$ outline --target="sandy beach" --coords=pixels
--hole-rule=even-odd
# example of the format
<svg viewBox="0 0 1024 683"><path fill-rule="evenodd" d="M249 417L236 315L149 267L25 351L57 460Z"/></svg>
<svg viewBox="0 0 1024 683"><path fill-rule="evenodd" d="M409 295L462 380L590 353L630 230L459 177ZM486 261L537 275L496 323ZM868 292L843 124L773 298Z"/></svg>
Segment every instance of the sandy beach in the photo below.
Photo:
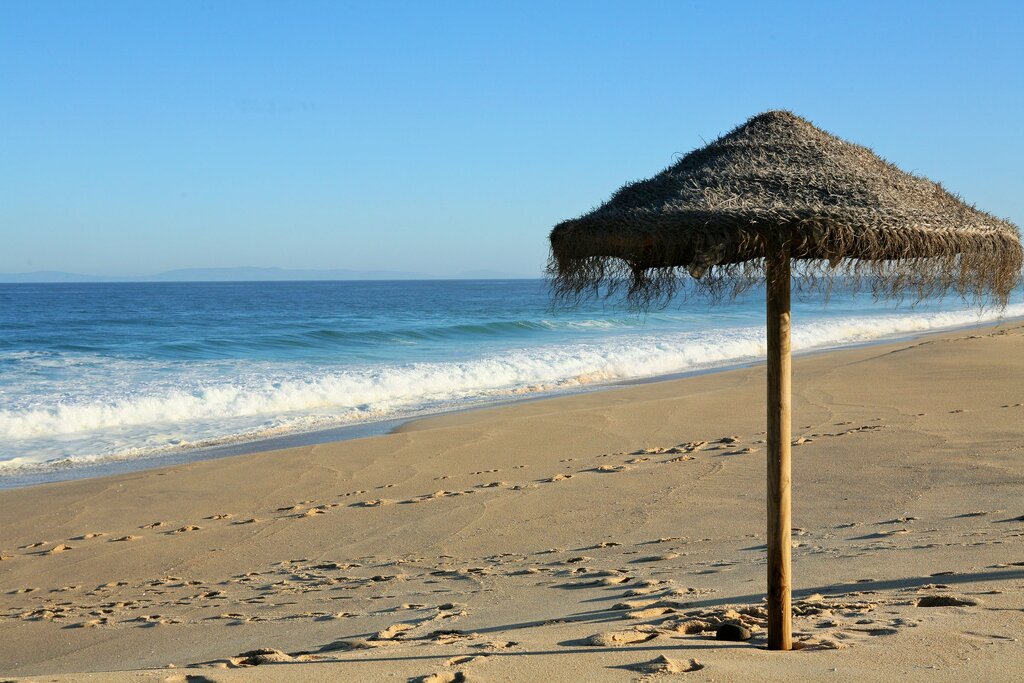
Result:
<svg viewBox="0 0 1024 683"><path fill-rule="evenodd" d="M1009 681L1024 678L1024 506L1024 323L1012 320L1001 325L800 357L794 361L794 627L801 650L785 654L764 650L764 366L417 420L386 436L226 458L128 474L0 491L0 671L6 680L89 681L634 681L672 675L680 680ZM742 622L754 635L747 643L714 640L715 628L724 621Z"/></svg>

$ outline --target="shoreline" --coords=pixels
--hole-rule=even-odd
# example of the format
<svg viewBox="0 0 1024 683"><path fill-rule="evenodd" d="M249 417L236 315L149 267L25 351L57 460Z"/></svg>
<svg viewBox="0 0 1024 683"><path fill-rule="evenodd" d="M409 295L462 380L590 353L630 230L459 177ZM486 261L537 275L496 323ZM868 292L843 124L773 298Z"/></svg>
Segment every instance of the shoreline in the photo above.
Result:
<svg viewBox="0 0 1024 683"><path fill-rule="evenodd" d="M766 360L758 358L674 373L600 383L487 401L469 405L372 421L360 422L323 429L296 432L247 440L243 438L225 443L177 450L147 456L102 458L93 463L64 465L59 463L29 468L23 473L0 474L0 491L65 481L100 478L204 461L309 446L337 443L392 434L420 421L475 411L617 389L625 387L674 381L687 378L726 372L763 365ZM905 334L897 334L875 339L809 349L793 352L795 358L908 341L964 330L992 328L1024 320L1024 315L1001 319Z"/></svg>
<svg viewBox="0 0 1024 683"><path fill-rule="evenodd" d="M1012 655L1024 623L1024 520L1019 502L1024 480L1024 321L794 358L793 557L796 638L805 651L781 657L764 649L764 371L754 367L437 416L412 422L381 436L0 491L0 584L0 671L19 680L169 683L193 678L217 683L340 680L461 680L467 680L636 681L636 668L660 656L699 663L686 680L742 680L755 670L763 680L891 681L894 674L945 681L1020 679L1024 661ZM715 623L739 619L754 635L746 644L715 641Z"/></svg>

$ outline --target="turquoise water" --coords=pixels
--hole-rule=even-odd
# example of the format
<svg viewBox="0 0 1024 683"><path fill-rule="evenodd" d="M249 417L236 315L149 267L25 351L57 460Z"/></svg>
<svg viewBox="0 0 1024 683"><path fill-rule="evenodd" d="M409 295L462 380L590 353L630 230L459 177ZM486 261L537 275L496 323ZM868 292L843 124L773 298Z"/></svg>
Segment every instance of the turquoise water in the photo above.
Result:
<svg viewBox="0 0 1024 683"><path fill-rule="evenodd" d="M756 360L764 355L763 305L761 292L713 306L697 300L642 315L594 302L571 312L553 311L543 281L508 281L0 284L0 476L187 452L200 448L397 418ZM981 322L998 318L998 311L980 311L956 300L901 307L839 292L826 307L814 302L794 305L794 349L808 350ZM1004 316L1024 315L1019 291Z"/></svg>

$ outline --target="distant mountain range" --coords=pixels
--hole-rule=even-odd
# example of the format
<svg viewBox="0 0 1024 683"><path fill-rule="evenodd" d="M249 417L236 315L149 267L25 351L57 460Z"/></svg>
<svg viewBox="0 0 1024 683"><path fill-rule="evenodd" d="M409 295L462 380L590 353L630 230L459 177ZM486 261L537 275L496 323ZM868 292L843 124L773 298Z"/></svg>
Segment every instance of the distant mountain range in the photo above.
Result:
<svg viewBox="0 0 1024 683"><path fill-rule="evenodd" d="M172 270L150 275L131 277L98 276L58 271L38 271L22 273L0 273L0 283L139 282L203 282L226 281L298 281L321 280L418 280L441 279L528 279L539 277L520 274L486 270L468 270L452 276L440 276L402 271L367 271L344 269L313 270L253 267L237 267L233 268L197 268Z"/></svg>

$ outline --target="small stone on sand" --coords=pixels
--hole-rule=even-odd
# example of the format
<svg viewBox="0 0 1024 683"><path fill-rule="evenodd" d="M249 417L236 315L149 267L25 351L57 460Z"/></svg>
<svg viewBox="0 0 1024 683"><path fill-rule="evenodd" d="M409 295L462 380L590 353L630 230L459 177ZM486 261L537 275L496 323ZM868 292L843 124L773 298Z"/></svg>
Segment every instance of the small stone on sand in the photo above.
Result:
<svg viewBox="0 0 1024 683"><path fill-rule="evenodd" d="M952 596L950 595L932 595L919 598L917 604L918 607L935 607L958 606L975 606L979 604L978 600L973 598Z"/></svg>
<svg viewBox="0 0 1024 683"><path fill-rule="evenodd" d="M733 622L726 622L719 625L714 636L717 640L732 641L744 641L749 640L752 636L751 631L741 624Z"/></svg>

